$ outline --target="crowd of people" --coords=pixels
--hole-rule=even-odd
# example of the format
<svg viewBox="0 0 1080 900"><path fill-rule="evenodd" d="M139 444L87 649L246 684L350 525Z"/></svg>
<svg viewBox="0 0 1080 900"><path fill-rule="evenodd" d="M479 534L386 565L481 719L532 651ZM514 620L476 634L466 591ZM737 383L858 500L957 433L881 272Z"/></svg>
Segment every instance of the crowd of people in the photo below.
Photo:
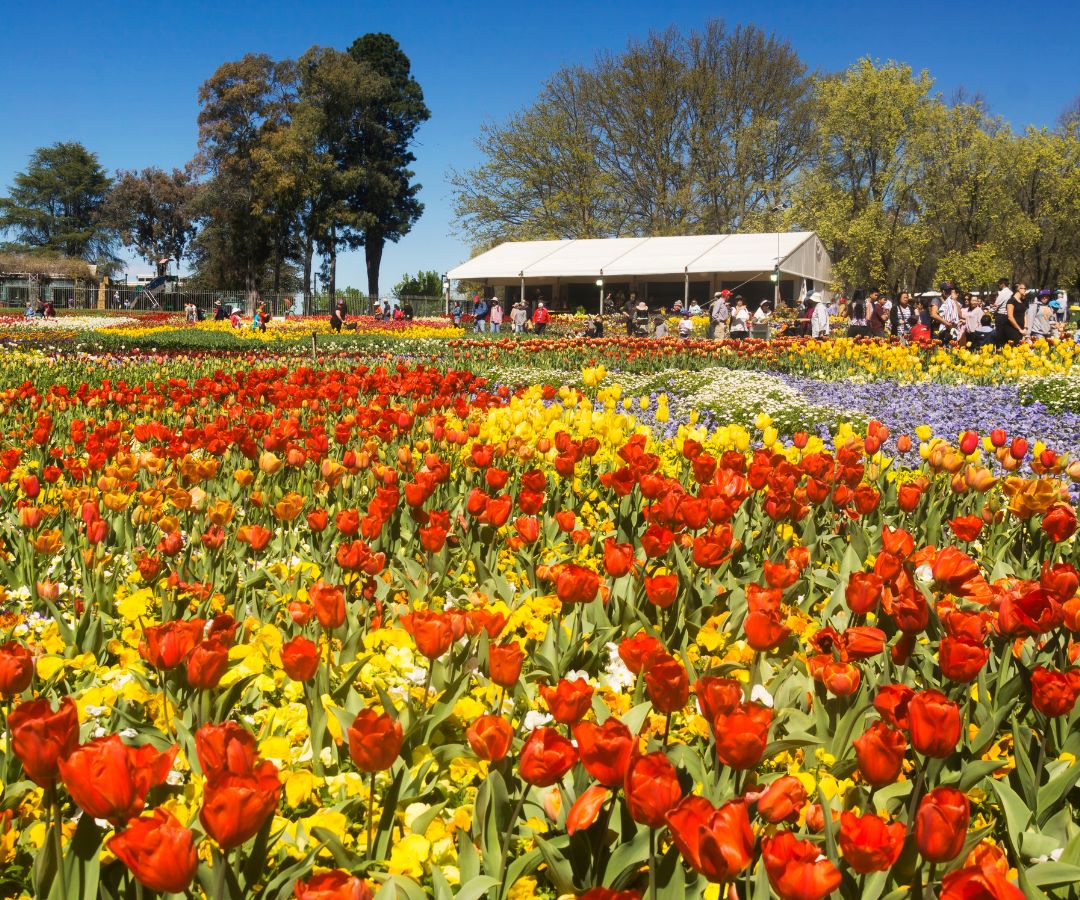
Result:
<svg viewBox="0 0 1080 900"><path fill-rule="evenodd" d="M1072 333L1067 300L1063 294L1046 288L1031 290L1023 283L1012 283L1000 278L996 291L985 296L978 292L966 292L954 284L942 283L937 294L912 298L911 292L901 291L894 299L876 290L855 293L849 301L837 299L828 304L819 293L808 298L796 321L796 333L820 338L830 333L833 320L846 318L846 334L850 337L891 337L904 341L955 344L976 349L990 345L997 347L1041 339L1058 340L1071 337L1080 341L1080 331Z"/></svg>

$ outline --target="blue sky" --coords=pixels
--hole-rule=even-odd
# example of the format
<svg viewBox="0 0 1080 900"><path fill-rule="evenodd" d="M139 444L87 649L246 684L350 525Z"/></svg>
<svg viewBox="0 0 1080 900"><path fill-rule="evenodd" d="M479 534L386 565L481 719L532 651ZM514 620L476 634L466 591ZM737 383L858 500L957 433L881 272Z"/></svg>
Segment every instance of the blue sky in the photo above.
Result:
<svg viewBox="0 0 1080 900"><path fill-rule="evenodd" d="M294 58L314 43L344 49L358 34L384 30L397 38L410 58L433 115L419 134L416 169L427 211L411 233L385 251L381 282L385 293L404 271L445 270L469 256L467 246L453 233L448 170L469 168L481 158L473 142L482 121L502 119L533 101L543 80L563 65L588 64L599 51L623 49L628 40L673 25L685 31L717 16L732 24L748 21L788 38L812 68L840 71L861 56L901 60L930 71L939 92L948 97L959 87L984 95L991 109L1016 127L1051 124L1080 86L1080 4L1002 2L869 4L788 2L747 4L641 0L531 3L207 2L16 2L2 0L4 25L0 58L0 194L37 146L75 138L97 153L106 169L180 166L195 153L198 85L222 62L253 51ZM351 254L339 262L339 284L365 286L362 254Z"/></svg>

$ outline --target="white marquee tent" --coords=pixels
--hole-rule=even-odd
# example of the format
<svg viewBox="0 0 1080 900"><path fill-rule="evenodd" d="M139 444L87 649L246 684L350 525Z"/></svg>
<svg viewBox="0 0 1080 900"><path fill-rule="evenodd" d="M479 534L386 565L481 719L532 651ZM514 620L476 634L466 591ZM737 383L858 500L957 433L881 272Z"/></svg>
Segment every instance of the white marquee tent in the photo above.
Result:
<svg viewBox="0 0 1080 900"><path fill-rule="evenodd" d="M814 232L716 235L506 242L452 269L446 276L452 281L479 281L489 288L505 286L508 300L525 295L530 288L547 300L580 301L582 297L598 299L615 286L643 297L670 299L677 294L705 301L715 290L744 288L749 295L772 296L774 271L779 270L779 289L788 301L801 293L804 281L807 291L824 290L830 281L831 263L823 244Z"/></svg>

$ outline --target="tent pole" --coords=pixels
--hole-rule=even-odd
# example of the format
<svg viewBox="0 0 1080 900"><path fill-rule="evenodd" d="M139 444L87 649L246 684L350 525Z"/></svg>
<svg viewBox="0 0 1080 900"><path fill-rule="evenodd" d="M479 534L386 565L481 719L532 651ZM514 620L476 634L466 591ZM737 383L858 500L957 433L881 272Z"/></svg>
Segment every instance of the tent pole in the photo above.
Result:
<svg viewBox="0 0 1080 900"><path fill-rule="evenodd" d="M689 306L689 276L688 271L684 271L684 300L683 304L685 308Z"/></svg>

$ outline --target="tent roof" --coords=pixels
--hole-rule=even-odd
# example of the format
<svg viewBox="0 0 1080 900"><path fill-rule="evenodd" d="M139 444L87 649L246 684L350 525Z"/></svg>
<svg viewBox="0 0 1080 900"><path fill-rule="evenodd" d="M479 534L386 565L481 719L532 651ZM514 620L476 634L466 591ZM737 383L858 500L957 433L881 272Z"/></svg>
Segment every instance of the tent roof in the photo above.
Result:
<svg viewBox="0 0 1080 900"><path fill-rule="evenodd" d="M817 277L817 271L807 271L808 265L799 251L810 242L819 243L814 232L771 233L511 242L503 243L451 270L447 276L453 280L539 278L611 277L637 275L672 275L732 272L742 273L771 271L778 263L783 271L806 277ZM821 253L817 251L812 257L820 259Z"/></svg>

